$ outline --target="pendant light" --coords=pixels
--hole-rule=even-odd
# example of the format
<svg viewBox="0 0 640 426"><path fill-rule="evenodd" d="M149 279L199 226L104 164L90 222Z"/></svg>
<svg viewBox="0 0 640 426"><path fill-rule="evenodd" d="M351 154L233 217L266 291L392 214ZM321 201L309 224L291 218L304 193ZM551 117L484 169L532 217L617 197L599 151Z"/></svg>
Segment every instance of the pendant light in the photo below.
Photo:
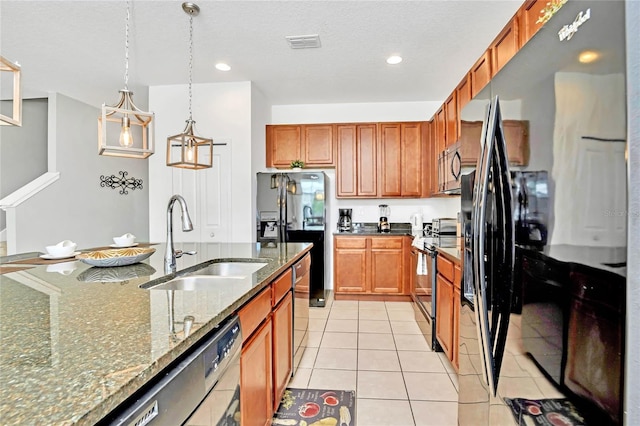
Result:
<svg viewBox="0 0 640 426"><path fill-rule="evenodd" d="M130 4L127 0L125 35L125 82L124 89L120 90L120 100L114 105L102 104L101 115L98 119L99 135L99 155L145 159L154 153L154 113L141 111L132 101L133 93L128 89L129 67L129 36Z"/></svg>
<svg viewBox="0 0 640 426"><path fill-rule="evenodd" d="M191 169L203 169L212 167L213 148L213 141L209 138L200 137L195 134L195 122L192 117L192 97L193 41L193 17L199 15L200 9L195 3L186 2L182 4L183 11L189 15L189 81L188 85L189 99L189 117L186 121L186 126L182 133L167 138L167 166Z"/></svg>
<svg viewBox="0 0 640 426"><path fill-rule="evenodd" d="M21 88L21 67L16 63L14 63L5 58L0 55L0 71L5 75L4 73L11 73L13 82L12 111L12 115L10 116L4 115L0 112L0 125L6 125L21 126L22 107Z"/></svg>

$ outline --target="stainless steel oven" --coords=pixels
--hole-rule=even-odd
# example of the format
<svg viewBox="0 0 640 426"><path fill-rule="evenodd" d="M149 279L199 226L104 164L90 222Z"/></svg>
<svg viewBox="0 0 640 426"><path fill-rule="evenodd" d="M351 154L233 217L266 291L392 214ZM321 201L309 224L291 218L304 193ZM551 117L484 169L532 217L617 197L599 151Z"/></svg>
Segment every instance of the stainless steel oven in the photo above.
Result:
<svg viewBox="0 0 640 426"><path fill-rule="evenodd" d="M436 322L436 260L437 254L434 246L426 242L422 248L413 246L412 251L414 269L413 271L415 284L412 289L412 298L416 315L416 320L424 336L432 350L442 351L436 338L435 326ZM426 241L424 238L419 240Z"/></svg>

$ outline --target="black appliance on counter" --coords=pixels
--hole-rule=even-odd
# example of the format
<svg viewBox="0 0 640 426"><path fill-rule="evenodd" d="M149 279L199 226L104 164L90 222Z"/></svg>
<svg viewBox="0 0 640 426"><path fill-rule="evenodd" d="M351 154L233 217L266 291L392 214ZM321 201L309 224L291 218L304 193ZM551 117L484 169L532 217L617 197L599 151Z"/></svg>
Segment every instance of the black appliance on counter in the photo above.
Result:
<svg viewBox="0 0 640 426"><path fill-rule="evenodd" d="M328 182L326 175L322 172L303 172L286 173L257 173L257 210L256 214L257 226L257 241L267 246L275 246L279 243L288 242L312 242L311 257L309 301L310 306L321 307L326 305L325 288L325 276L326 200L325 193Z"/></svg>
<svg viewBox="0 0 640 426"><path fill-rule="evenodd" d="M352 209L348 208L341 208L339 209L338 232L352 232Z"/></svg>
<svg viewBox="0 0 640 426"><path fill-rule="evenodd" d="M477 122L479 107L486 106L480 143L481 150L476 169L461 179L461 206L465 247L463 285L460 312L458 421L460 425L537 424L545 400L561 399L572 407L561 414L571 417L564 424L618 425L623 423L627 230L627 198L625 58L624 50L625 2L577 1L566 2L473 100L461 112L461 120ZM530 163L512 174L502 120L527 120L530 131ZM597 62L578 62L579 55L586 50L604 53Z"/></svg>

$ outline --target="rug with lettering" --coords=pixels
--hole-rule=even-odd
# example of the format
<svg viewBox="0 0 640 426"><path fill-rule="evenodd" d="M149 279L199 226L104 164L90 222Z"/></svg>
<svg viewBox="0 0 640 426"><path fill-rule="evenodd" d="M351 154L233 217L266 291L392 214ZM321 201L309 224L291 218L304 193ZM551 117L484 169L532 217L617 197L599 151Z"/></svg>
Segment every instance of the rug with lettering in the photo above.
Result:
<svg viewBox="0 0 640 426"><path fill-rule="evenodd" d="M281 403L272 420L272 425L285 426L355 426L355 412L356 396L355 391L286 388Z"/></svg>

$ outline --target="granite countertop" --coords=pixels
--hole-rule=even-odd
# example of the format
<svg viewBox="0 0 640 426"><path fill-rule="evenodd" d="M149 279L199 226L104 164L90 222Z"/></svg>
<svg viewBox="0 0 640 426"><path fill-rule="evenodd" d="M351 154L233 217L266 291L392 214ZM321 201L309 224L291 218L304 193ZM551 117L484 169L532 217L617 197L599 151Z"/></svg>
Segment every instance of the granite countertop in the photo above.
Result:
<svg viewBox="0 0 640 426"><path fill-rule="evenodd" d="M332 235L345 236L353 235L362 236L369 236L373 235L378 236L396 236L400 235L405 236L412 236L411 225L403 223L390 223L390 232L378 232L377 223L364 222L362 223L354 223L351 231L334 231Z"/></svg>
<svg viewBox="0 0 640 426"><path fill-rule="evenodd" d="M284 243L276 248L261 248L257 243L181 243L174 246L184 251L197 250L197 255L178 258L178 275L224 259L260 259L268 264L242 284L204 291L176 291L174 299L174 333L170 329L168 291L140 288L171 280L175 275L165 276L163 269L164 244L153 245L157 252L141 263L117 268L95 268L78 261L38 266L25 270L0 274L0 416L3 424L37 425L90 425L96 423L217 326L311 248L311 243ZM181 320L187 315L193 315L195 319L191 334L184 339Z"/></svg>
<svg viewBox="0 0 640 426"><path fill-rule="evenodd" d="M444 255L449 257L451 260L460 264L462 259L463 251L461 248L453 247L437 247L437 249L436 249L439 253L443 253Z"/></svg>

